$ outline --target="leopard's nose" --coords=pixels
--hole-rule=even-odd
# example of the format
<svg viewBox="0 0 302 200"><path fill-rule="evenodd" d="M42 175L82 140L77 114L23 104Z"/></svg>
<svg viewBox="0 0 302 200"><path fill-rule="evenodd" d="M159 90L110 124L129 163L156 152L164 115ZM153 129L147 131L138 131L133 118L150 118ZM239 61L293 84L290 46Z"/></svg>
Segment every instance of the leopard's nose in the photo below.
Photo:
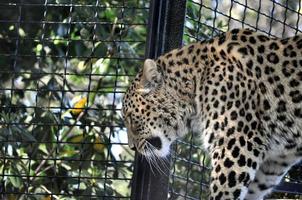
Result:
<svg viewBox="0 0 302 200"><path fill-rule="evenodd" d="M158 137L150 137L152 138L147 138L146 141L154 147L159 150L162 148L162 143L160 138Z"/></svg>

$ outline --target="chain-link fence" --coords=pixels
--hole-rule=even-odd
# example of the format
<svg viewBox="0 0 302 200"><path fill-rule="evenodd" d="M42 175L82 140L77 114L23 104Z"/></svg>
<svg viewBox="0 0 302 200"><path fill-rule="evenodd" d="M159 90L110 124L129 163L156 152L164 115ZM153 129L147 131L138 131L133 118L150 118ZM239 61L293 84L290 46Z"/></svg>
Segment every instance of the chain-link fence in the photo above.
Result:
<svg viewBox="0 0 302 200"><path fill-rule="evenodd" d="M234 28L248 28L257 30L273 37L288 37L302 32L302 14L301 1L295 1L283 0L279 1L273 0L258 1L236 0L219 1L217 0L188 0L184 30L183 40L185 44L192 42L208 39L220 33L225 32ZM172 168L170 181L170 192L169 190L170 199L206 199L209 193L208 188L210 180L209 176L210 160L203 154L202 145L199 139L201 135L190 135L183 141L179 141L175 146L175 151L172 161ZM271 198L289 198L302 199L302 167L297 166L292 169L285 178L283 184L276 189L276 193L271 196Z"/></svg>
<svg viewBox="0 0 302 200"><path fill-rule="evenodd" d="M161 176L160 188L164 190L161 196L173 199L206 199L208 192L210 162L203 152L199 135L191 135L175 144L171 160L170 177L152 172L143 164L144 160L137 156L128 148L126 132L120 115L121 99L129 83L140 68L145 55L156 57L161 53L180 45L182 39L185 44L199 40L206 39L235 27L248 27L275 36L283 37L295 35L302 30L300 19L302 10L301 1L277 0L260 1L232 0L221 1L215 0L152 0L102 0L2 0L0 4L0 153L0 199L96 199L143 199L139 195L151 188L159 188L157 177ZM280 198L286 197L299 199L302 186L301 167L296 166L286 177L284 186L277 188L284 193L275 193L273 197ZM181 21L184 11L186 3L186 16ZM147 29L152 33L147 36ZM154 194L148 194L148 199Z"/></svg>
<svg viewBox="0 0 302 200"><path fill-rule="evenodd" d="M129 80L136 72L144 56L146 35L146 24L149 2L136 0L131 1L84 0L5 0L0 2L0 145L0 199L81 199L85 198L122 199L129 199L131 190L130 185L133 168L133 153L127 147L126 133L119 112L121 105L121 98Z"/></svg>

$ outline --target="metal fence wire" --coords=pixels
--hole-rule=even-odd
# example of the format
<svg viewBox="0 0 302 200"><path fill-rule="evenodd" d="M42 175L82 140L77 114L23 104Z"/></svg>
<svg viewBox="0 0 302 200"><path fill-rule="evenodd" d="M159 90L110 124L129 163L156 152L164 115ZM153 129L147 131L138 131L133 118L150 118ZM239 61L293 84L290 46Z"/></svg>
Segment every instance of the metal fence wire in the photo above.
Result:
<svg viewBox="0 0 302 200"><path fill-rule="evenodd" d="M197 41L208 39L220 33L225 32L234 28L250 28L274 37L289 37L302 32L302 14L301 1L279 0L252 1L242 0L229 0L225 1L213 0L187 0L187 7L183 38L184 44ZM200 141L200 135L189 135L186 139L180 141L175 144L174 153L172 157L172 170L169 182L170 186L169 195L169 199L206 199L209 193L208 188L210 180L209 176L210 162L203 152ZM302 165L293 168L284 179L284 183L277 188L274 194L267 198L278 199L289 198L302 199Z"/></svg>
<svg viewBox="0 0 302 200"><path fill-rule="evenodd" d="M128 150L125 130L120 115L121 99L129 81L138 69L144 56L146 35L146 24L149 2L137 0L118 1L102 0L4 0L0 2L0 148L0 199L78 199L91 198L114 199L130 199L130 182L132 177L134 152Z"/></svg>
<svg viewBox="0 0 302 200"><path fill-rule="evenodd" d="M272 36L285 37L294 35L301 32L301 1L279 0L261 0L257 1L237 0L151 0L103 0L1 0L0 6L0 199L12 200L19 199L40 199L44 200L57 199L141 199L131 186L142 187L151 183L151 187L158 183L147 181L148 177L137 177L141 166L134 165L143 160L135 160L134 153L128 148L126 131L120 113L122 96L130 82L138 71L146 54L146 42L158 42L150 45L174 47L172 45L158 44L164 40L155 40L146 37L151 25L148 21L148 14L155 10L150 10L152 5L167 6L159 8L166 13L163 17L163 26L167 28L167 23L172 23L175 29L184 30L183 44L206 39L233 28L243 27L255 29ZM186 138L175 143L171 159L170 177L165 178L168 190L161 196L171 199L206 199L208 194L210 162L202 150L199 135L190 134ZM285 177L284 182L271 197L276 198L289 198L302 199L302 168L297 166ZM186 15L183 24L165 16L172 12L172 16L184 12L185 6L176 6L172 2L186 2Z"/></svg>

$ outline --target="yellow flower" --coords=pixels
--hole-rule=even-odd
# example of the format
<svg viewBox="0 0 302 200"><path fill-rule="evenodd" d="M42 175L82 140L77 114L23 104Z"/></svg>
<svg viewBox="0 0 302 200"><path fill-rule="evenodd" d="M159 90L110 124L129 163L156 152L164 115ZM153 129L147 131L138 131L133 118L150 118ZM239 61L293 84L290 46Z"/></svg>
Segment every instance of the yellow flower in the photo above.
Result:
<svg viewBox="0 0 302 200"><path fill-rule="evenodd" d="M84 97L80 99L76 102L71 110L71 113L76 116L80 114L85 109L87 101L87 97Z"/></svg>

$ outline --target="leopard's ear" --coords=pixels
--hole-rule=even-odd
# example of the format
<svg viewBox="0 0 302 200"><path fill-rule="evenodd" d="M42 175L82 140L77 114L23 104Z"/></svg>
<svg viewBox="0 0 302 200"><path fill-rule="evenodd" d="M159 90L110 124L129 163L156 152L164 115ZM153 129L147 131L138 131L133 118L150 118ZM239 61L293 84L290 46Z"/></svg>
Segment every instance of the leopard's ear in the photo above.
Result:
<svg viewBox="0 0 302 200"><path fill-rule="evenodd" d="M152 89L158 86L158 85L161 81L162 77L162 75L154 60L150 59L146 59L144 63L143 69L142 80L143 87L146 89Z"/></svg>

